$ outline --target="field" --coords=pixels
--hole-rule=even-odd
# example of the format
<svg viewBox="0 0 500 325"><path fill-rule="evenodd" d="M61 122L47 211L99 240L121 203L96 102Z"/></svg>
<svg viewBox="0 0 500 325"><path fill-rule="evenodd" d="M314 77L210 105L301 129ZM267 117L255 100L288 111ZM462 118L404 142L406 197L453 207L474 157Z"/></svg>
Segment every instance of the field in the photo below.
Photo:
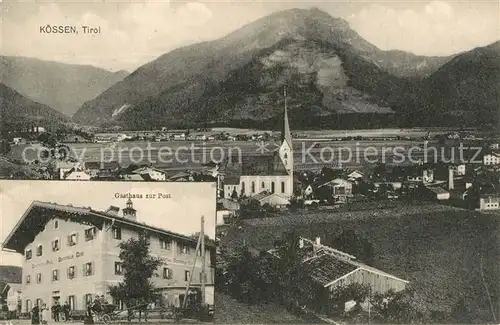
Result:
<svg viewBox="0 0 500 325"><path fill-rule="evenodd" d="M273 142L263 145L257 142L234 141L214 142L171 141L157 142L134 141L136 142L122 142L115 145L96 143L80 143L68 144L72 156L87 161L117 161L125 167L132 163L137 164L151 164L157 167L173 170L186 169L186 168L197 169L204 163L214 160L218 161L226 157L242 157L248 155L269 154L278 148L277 144ZM413 161L425 158L422 141L398 140L385 141L381 140L345 141L331 141L294 140L294 160L296 170L303 169L316 169L323 166L338 167L358 167L379 162L391 163L396 158L402 160L394 155L404 155L409 158L409 149L412 148L411 157ZM38 160L42 162L45 160L39 154L43 148L39 145L30 146L26 145L13 146L8 158L31 161ZM434 155L430 154L428 158L432 161ZM409 160L405 157L404 162Z"/></svg>
<svg viewBox="0 0 500 325"><path fill-rule="evenodd" d="M299 213L273 218L245 220L239 229L234 227L224 240L224 245L232 246L244 242L261 249L270 247L273 241L285 231L295 229L303 236L311 238L320 237L324 241L338 235L342 230L353 229L364 236L373 244L375 252L375 267L410 281L412 286L416 289L416 304L421 309L432 315L449 315L460 299L464 298L472 317L482 322L493 321L489 300L486 293L488 289L498 319L499 314L500 274L500 244L500 214L492 214L488 215L439 205L423 205L421 206L402 206L391 209L338 213L316 212Z"/></svg>
<svg viewBox="0 0 500 325"><path fill-rule="evenodd" d="M251 305L241 303L226 295L217 293L215 296L215 323L218 324L296 324L307 324L312 322L300 318L286 311L283 307L273 304Z"/></svg>

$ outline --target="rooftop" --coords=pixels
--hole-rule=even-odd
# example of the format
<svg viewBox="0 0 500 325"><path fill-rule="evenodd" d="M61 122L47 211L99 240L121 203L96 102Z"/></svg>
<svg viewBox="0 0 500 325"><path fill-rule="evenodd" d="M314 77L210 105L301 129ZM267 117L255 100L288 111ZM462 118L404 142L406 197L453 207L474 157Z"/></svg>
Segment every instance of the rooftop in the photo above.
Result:
<svg viewBox="0 0 500 325"><path fill-rule="evenodd" d="M26 246L34 240L37 234L44 230L45 226L51 219L58 218L97 227L99 229L103 229L105 221L110 221L129 228L146 230L160 235L164 235L191 242L196 244L197 240L185 235L176 233L140 222L119 216L117 214L95 210L89 207L76 207L69 205L63 205L49 202L33 201L3 243L1 248L15 251L22 254ZM205 245L216 247L208 243Z"/></svg>

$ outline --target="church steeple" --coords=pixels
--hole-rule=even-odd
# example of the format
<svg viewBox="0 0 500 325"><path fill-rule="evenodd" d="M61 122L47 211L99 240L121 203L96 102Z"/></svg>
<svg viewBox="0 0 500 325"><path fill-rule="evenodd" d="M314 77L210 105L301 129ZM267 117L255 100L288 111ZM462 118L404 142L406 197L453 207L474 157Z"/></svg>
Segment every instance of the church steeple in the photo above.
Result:
<svg viewBox="0 0 500 325"><path fill-rule="evenodd" d="M284 91L284 114L282 123L281 138L280 136L281 142L279 150L279 156L289 175L293 176L293 147L292 138L289 125L287 110L287 100L286 85Z"/></svg>
<svg viewBox="0 0 500 325"><path fill-rule="evenodd" d="M130 198L129 198L126 203L126 208L122 209L124 219L125 218L132 219L132 220L136 220L136 211L133 207L133 204Z"/></svg>
<svg viewBox="0 0 500 325"><path fill-rule="evenodd" d="M285 140L286 141L291 149L292 149L292 139L289 124L287 110L287 96L286 85L284 88L284 113L283 122L281 130L281 142L282 144Z"/></svg>

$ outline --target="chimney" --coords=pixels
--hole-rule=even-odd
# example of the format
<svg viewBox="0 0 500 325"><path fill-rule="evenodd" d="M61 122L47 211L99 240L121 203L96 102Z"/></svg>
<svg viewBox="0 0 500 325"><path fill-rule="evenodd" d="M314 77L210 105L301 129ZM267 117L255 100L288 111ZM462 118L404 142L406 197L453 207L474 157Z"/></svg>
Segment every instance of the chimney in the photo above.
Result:
<svg viewBox="0 0 500 325"><path fill-rule="evenodd" d="M104 212L107 214L111 215L118 216L118 211L119 213L120 208L115 206L111 206Z"/></svg>
<svg viewBox="0 0 500 325"><path fill-rule="evenodd" d="M320 237L316 237L315 242L316 245L321 245L321 241Z"/></svg>
<svg viewBox="0 0 500 325"><path fill-rule="evenodd" d="M454 173L453 169L449 168L449 172L448 175L449 173L448 182L448 188L449 190L454 189Z"/></svg>

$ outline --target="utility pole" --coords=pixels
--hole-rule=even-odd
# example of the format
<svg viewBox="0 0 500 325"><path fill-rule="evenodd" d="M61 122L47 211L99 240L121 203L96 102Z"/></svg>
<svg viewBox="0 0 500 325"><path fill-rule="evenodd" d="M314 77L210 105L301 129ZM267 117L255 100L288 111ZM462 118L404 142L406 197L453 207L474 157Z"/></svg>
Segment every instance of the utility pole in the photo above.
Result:
<svg viewBox="0 0 500 325"><path fill-rule="evenodd" d="M202 264L201 279L201 302L203 308L205 305L205 266L206 262L205 245L204 224L204 216L202 216L201 219L201 229L200 233L201 251Z"/></svg>

